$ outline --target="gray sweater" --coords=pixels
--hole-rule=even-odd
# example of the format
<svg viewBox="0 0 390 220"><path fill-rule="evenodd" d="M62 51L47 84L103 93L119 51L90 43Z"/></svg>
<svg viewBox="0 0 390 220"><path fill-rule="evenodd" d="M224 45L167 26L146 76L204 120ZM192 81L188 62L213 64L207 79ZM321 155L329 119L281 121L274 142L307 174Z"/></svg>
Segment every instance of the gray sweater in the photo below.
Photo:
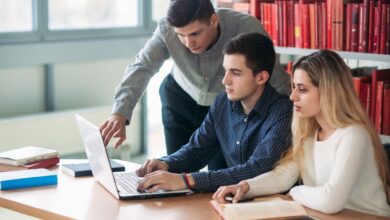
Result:
<svg viewBox="0 0 390 220"><path fill-rule="evenodd" d="M221 83L224 75L223 62L223 47L226 42L241 33L248 32L259 32L268 36L268 35L257 19L249 15L241 13L228 9L217 9L216 12L219 17L219 22L221 33L216 43L208 50L200 54L194 54L183 45L176 34L173 27L169 25L166 19L161 19L155 31L144 47L137 55L134 63L128 66L124 74L122 81L117 88L112 113L122 113L130 121L133 109L143 93L151 77L157 72L167 58L172 58L174 62L174 66L171 73L176 82L200 105L206 106L210 106L220 92L224 91L224 87ZM290 90L290 80L288 76L277 61L269 83L279 92L285 94L289 94Z"/></svg>

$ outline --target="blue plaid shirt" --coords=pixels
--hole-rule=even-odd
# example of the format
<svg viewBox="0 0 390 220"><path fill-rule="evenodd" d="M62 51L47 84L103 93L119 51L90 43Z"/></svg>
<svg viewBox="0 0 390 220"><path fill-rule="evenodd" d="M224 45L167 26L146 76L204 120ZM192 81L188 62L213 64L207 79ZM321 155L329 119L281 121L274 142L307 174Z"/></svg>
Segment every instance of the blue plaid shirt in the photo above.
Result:
<svg viewBox="0 0 390 220"><path fill-rule="evenodd" d="M177 173L184 172L191 172L195 182L195 191L202 191L206 192L215 191L219 186L235 184L242 180L252 178L268 171L272 170L274 164L279 160L281 155L291 145L291 129L292 105L287 97L276 92L273 87L267 84L262 95L250 113L246 116L240 102L233 102L228 99L226 93L220 94L211 107L205 119L201 125L194 133L190 139L189 143L185 145L178 151L171 155L160 158L169 165L169 171ZM222 151L224 157L228 168L216 171L200 172L195 172L207 165L207 164L214 154L219 151Z"/></svg>

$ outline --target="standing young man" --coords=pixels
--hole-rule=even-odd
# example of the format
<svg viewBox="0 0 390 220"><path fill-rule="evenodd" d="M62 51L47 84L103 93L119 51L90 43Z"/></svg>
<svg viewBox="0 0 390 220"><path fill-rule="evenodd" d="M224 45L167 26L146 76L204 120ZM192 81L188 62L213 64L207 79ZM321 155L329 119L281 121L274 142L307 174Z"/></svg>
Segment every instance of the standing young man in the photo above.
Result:
<svg viewBox="0 0 390 220"><path fill-rule="evenodd" d="M201 125L191 137L189 142L178 151L168 156L158 159L148 160L137 172L137 176L145 177L139 186L139 190L145 190L154 191L160 189L174 190L188 188L198 191L215 191L219 186L237 183L242 180L272 170L274 163L278 161L281 155L289 146L291 142L290 127L292 111L292 106L287 96L279 94L268 82L272 72L275 60L275 51L271 40L265 36L258 33L248 33L240 35L228 42L224 51L224 59L223 64L225 72L222 82L226 91L217 97ZM222 152L229 168L205 172L195 172L207 164L216 152ZM187 174L182 172L192 172Z"/></svg>
<svg viewBox="0 0 390 220"><path fill-rule="evenodd" d="M130 121L134 107L142 95L151 77L158 71L165 60L169 58L173 58L174 66L171 72L165 79L160 88L160 94L162 105L162 115L167 151L168 155L175 152L188 142L191 135L201 124L216 96L224 89L221 83L224 72L222 64L223 58L222 52L224 43L243 32L257 32L266 35L265 31L258 20L252 16L227 9L214 10L210 0L171 0L166 18L160 20L152 37L137 55L134 63L127 67L122 81L116 91L112 114L103 124L100 129L106 146L112 137L119 138L114 146L118 146L126 139L125 127ZM289 78L285 73L277 61L274 70L273 76L270 80L270 84L278 91L285 94L289 94L290 84ZM226 167L220 153L209 165L209 169L214 169Z"/></svg>

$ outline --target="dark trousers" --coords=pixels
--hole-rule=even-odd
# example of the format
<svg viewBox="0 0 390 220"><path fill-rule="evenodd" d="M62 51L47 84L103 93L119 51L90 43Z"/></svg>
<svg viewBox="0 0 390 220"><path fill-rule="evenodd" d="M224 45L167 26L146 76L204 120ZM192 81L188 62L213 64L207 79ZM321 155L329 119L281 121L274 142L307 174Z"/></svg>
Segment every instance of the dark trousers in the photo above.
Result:
<svg viewBox="0 0 390 220"><path fill-rule="evenodd" d="M200 106L178 85L170 74L163 80L159 90L162 106L162 117L164 128L167 152L169 155L177 151L184 145L188 143L191 136L198 127L200 126L208 112L209 108L208 106ZM225 168L227 167L225 160L220 150L210 161L208 165L209 170L215 170Z"/></svg>

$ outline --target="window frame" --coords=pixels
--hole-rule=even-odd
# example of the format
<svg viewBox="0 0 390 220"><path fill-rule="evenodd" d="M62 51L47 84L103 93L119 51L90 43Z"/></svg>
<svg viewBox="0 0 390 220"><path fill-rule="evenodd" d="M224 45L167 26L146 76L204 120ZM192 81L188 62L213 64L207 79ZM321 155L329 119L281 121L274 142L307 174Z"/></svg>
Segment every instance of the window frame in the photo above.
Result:
<svg viewBox="0 0 390 220"><path fill-rule="evenodd" d="M48 0L32 0L32 23L33 27L32 31L8 32L0 33L0 44L35 42L43 43L53 41L79 40L92 39L99 39L121 37L128 37L144 35L152 33L152 28L154 24L151 17L151 0L138 0L138 12L139 10L138 18L139 24L134 27L101 28L85 29L53 30L49 30L48 23L49 25L48 16Z"/></svg>

